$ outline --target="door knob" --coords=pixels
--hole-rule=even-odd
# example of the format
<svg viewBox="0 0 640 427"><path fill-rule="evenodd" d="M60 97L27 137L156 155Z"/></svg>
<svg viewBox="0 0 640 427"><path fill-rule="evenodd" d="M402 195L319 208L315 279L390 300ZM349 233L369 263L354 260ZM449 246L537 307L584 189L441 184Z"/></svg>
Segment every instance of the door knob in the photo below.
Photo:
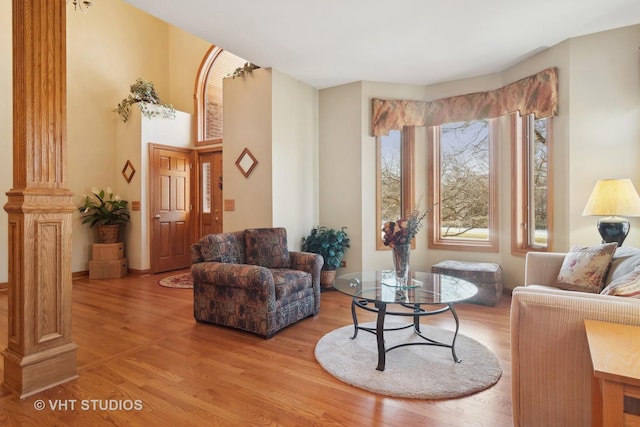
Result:
<svg viewBox="0 0 640 427"><path fill-rule="evenodd" d="M160 217L160 214L156 214L155 217L157 219L161 218Z"/></svg>

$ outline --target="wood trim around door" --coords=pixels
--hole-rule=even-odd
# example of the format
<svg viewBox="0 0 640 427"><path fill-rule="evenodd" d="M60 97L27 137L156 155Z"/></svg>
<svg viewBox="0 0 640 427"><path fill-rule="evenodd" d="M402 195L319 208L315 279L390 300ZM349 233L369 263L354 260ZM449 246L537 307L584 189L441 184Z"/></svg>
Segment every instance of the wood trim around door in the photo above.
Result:
<svg viewBox="0 0 640 427"><path fill-rule="evenodd" d="M159 173L153 161L155 152L159 150L169 151L188 154L190 163L189 181L189 212L192 212L195 205L194 200L194 195L197 189L194 188L195 178L193 165L195 164L196 156L195 152L192 148L170 146L153 143L149 143L149 179L148 183L149 193L149 212L148 223L150 251L150 262L151 272L155 273L159 272L156 260L158 256L157 252L158 248L157 242L158 237L154 235L154 224L156 213L154 208L158 195L158 191L155 179ZM188 226L189 246L193 243L195 234L194 221L190 220Z"/></svg>

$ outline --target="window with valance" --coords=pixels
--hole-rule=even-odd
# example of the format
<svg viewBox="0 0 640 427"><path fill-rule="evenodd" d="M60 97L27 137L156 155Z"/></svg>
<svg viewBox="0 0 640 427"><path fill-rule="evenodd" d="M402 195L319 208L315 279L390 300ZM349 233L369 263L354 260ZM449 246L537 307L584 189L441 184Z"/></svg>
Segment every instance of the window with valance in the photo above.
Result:
<svg viewBox="0 0 640 427"><path fill-rule="evenodd" d="M393 100L379 99L372 99L372 112L371 131L373 136L387 135L390 130L401 130L405 126L433 126L448 123L500 117L517 111L523 116L533 114L535 118L550 117L557 114L558 102L558 69L553 67L495 90L456 96L430 101Z"/></svg>
<svg viewBox="0 0 640 427"><path fill-rule="evenodd" d="M527 122L544 121L558 112L558 68L550 68L495 90L456 96L430 101L372 99L371 134L380 138L392 132L415 127L427 127L429 138L429 159L430 179L428 203L434 207L430 217L429 238L430 247L441 248L455 246L469 250L498 250L497 227L497 172L495 135L496 131L495 119L510 114ZM481 151L477 151L478 145L474 145L476 154L470 150L460 152L458 156L447 156L447 153L456 152L445 144L461 144L451 139L452 129L458 129L457 134L464 135L461 129L473 129L480 126L487 131ZM450 188L451 177L446 171L475 156L478 160L465 172L470 183L486 182L486 188L465 192L465 186L460 186L455 192ZM536 207L536 214L526 215L527 201L533 200L527 195L515 194L513 200L520 201L518 223L514 230L529 230L537 227L535 223L530 228L527 222L539 217L540 203ZM514 187L519 192L533 191L532 187L536 177L529 173L514 174L522 181ZM514 151L521 152L528 137L525 132L514 132L512 136ZM512 238L518 242L519 252L528 250L527 235ZM472 203L462 203L461 199L470 195L488 199ZM526 158L521 157L512 168L527 169ZM473 208L476 216L465 223L460 219ZM479 204L488 210L484 218L477 213ZM468 236L455 233L465 229L471 230ZM458 228L451 226L459 222ZM537 251L539 246L532 243Z"/></svg>

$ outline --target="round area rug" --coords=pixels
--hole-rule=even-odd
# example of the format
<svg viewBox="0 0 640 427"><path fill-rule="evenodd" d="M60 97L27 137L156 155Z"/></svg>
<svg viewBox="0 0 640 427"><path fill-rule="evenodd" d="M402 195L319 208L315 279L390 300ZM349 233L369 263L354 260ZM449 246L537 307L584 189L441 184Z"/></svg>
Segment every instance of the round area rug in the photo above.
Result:
<svg viewBox="0 0 640 427"><path fill-rule="evenodd" d="M160 286L172 288L193 288L193 280L192 276L190 272L181 273L166 277L162 279L158 282Z"/></svg>
<svg viewBox="0 0 640 427"><path fill-rule="evenodd" d="M397 397L427 399L442 399L459 397L475 393L491 386L497 382L502 373L498 359L486 346L466 336L458 334L455 347L460 363L453 362L451 349L437 346L413 345L394 349L386 353L386 364L384 372L376 370L377 362L377 347L375 335L361 330L355 339L350 339L354 330L353 324L330 332L319 340L315 349L315 357L322 367L329 373L345 383L379 394ZM414 334L412 327L399 331L385 332L386 349L401 342L419 342L424 340ZM449 344L453 336L453 332L429 326L421 325L423 335ZM386 328L402 326L402 323L386 323ZM360 324L366 327L375 327L375 322Z"/></svg>

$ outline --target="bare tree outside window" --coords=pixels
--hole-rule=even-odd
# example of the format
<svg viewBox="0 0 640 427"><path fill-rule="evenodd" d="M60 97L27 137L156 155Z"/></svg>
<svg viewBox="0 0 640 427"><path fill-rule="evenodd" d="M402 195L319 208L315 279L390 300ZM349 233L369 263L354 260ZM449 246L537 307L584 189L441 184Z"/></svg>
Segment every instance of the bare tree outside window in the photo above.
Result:
<svg viewBox="0 0 640 427"><path fill-rule="evenodd" d="M513 168L512 193L511 197L513 206L512 217L512 254L523 255L530 251L547 251L551 249L553 238L552 194L551 159L552 131L552 118L535 118L532 114L522 117L514 112L512 119L512 154Z"/></svg>
<svg viewBox="0 0 640 427"><path fill-rule="evenodd" d="M498 231L497 156L496 144L497 138L497 119L481 119L456 122L430 127L428 135L429 141L428 159L431 169L429 187L429 200L433 207L429 219L432 225L428 230L429 248L444 249L482 251L499 251Z"/></svg>
<svg viewBox="0 0 640 427"><path fill-rule="evenodd" d="M445 124L440 127L440 190L441 236L444 240L448 238L463 239L488 240L489 216L489 182L490 162L489 151L490 143L489 120L476 120Z"/></svg>
<svg viewBox="0 0 640 427"><path fill-rule="evenodd" d="M548 123L547 119L536 119L534 122L533 167L532 187L534 221L529 222L535 224L534 234L531 239L535 245L547 247L548 215L548 146L547 142L548 136Z"/></svg>
<svg viewBox="0 0 640 427"><path fill-rule="evenodd" d="M376 175L377 179L376 246L377 250L390 249L383 245L382 234L382 228L385 223L397 220L409 212L413 205L414 180L413 175L415 136L415 127L405 127L401 130L393 130L384 136L378 136L376 140L377 148L377 156Z"/></svg>
<svg viewBox="0 0 640 427"><path fill-rule="evenodd" d="M388 136L381 137L380 146L380 161L381 209L380 228L385 222L394 221L401 217L402 203L401 197L402 193L402 177L401 172L402 168L401 159L401 131L391 131Z"/></svg>

